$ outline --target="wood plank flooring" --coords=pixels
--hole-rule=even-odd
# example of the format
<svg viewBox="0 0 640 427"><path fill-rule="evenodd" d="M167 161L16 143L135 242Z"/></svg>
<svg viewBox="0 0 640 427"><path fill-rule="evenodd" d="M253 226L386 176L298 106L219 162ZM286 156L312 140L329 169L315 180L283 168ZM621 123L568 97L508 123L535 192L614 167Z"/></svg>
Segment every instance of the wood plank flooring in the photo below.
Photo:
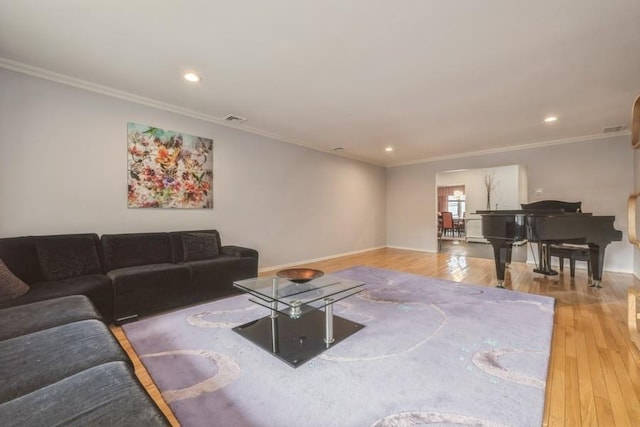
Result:
<svg viewBox="0 0 640 427"><path fill-rule="evenodd" d="M601 289L588 288L586 269L577 269L575 278L571 280L567 264L563 275L548 278L532 273L532 266L524 263L513 263L507 272L506 287L518 291L556 297L556 309L543 426L640 426L640 353L630 339L627 327L627 287L640 285L640 280L629 274L604 272ZM321 269L327 273L358 265L389 269L452 280L458 282L491 286L495 286L495 269L493 260L473 258L452 254L434 254L387 248L303 265L307 267ZM175 426L179 425L136 355L121 329L115 326L111 329L124 348L133 358L137 374L151 395ZM275 272L264 272L263 276L271 275Z"/></svg>

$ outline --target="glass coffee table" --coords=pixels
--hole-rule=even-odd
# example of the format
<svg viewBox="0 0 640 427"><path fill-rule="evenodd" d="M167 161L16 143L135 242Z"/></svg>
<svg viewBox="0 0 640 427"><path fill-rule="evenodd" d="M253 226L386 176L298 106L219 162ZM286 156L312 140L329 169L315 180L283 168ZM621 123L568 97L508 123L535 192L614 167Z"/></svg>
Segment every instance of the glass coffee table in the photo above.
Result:
<svg viewBox="0 0 640 427"><path fill-rule="evenodd" d="M298 367L364 327L364 325L333 315L333 303L363 291L364 282L343 279L332 275L326 275L304 283L296 283L283 278L273 277L261 277L234 282L234 286L250 295L249 301L271 310L270 315L233 328L235 332L272 354L293 367Z"/></svg>

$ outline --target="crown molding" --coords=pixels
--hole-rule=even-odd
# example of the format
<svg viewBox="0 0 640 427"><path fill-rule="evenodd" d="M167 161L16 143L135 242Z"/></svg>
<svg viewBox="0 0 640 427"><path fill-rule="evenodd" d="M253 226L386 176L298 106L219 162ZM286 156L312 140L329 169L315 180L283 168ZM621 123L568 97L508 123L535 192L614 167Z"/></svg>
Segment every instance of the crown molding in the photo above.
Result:
<svg viewBox="0 0 640 427"><path fill-rule="evenodd" d="M279 141L296 145L334 156L346 158L356 161L387 168L396 167L476 156L537 148L607 138L620 135L631 135L631 132L627 131L563 139L484 150L421 159L407 162L393 163L387 165L358 157L345 152L337 153L330 150L325 150L314 147L297 140L242 124L238 125L231 124L218 117L206 114L149 98L87 81L8 59L0 56L0 68L6 69L38 78L74 87L107 96L204 121Z"/></svg>
<svg viewBox="0 0 640 427"><path fill-rule="evenodd" d="M242 124L238 125L231 124L218 117L206 114L128 92L119 90L41 68L0 57L0 68L8 69L15 72L85 90L107 96L173 113L208 122L275 140L300 146L323 153L384 167L383 165L343 153L339 155L331 151L316 148L297 140Z"/></svg>
<svg viewBox="0 0 640 427"><path fill-rule="evenodd" d="M613 132L605 134L604 133L592 135L554 140L498 148L492 149L475 151L458 154L428 158L407 162L396 163L387 166L387 168L404 166L446 160L457 159L485 155L524 150L560 145L572 143L583 142L620 136L627 136L631 134L629 131L621 131L619 132Z"/></svg>

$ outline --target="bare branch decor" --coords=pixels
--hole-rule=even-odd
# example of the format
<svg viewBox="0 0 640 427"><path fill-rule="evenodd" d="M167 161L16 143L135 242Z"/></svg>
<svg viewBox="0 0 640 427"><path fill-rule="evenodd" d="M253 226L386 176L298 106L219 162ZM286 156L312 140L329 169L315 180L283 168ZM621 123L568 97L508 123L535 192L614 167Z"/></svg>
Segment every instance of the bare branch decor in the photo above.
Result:
<svg viewBox="0 0 640 427"><path fill-rule="evenodd" d="M486 209L489 210L491 209L491 192L496 188L497 184L495 180L494 171L490 170L491 171L484 171L484 180L486 191Z"/></svg>

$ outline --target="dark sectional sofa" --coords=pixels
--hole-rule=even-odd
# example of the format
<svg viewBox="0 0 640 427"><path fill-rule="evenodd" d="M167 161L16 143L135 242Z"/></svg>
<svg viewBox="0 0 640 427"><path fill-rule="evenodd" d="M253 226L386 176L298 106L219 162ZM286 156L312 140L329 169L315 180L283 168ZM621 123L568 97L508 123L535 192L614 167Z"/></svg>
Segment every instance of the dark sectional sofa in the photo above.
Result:
<svg viewBox="0 0 640 427"><path fill-rule="evenodd" d="M37 302L0 310L0 379L0 420L3 426L168 426L169 422L146 392L135 376L131 361L101 319L101 315L86 296L76 295Z"/></svg>
<svg viewBox="0 0 640 427"><path fill-rule="evenodd" d="M30 286L29 292L17 298L0 303L1 308L75 294L86 295L94 303L106 322L119 322L177 307L230 295L237 292L232 285L234 281L257 276L258 254L255 250L237 246L222 246L219 233L215 230L196 230L175 232L153 233L106 234L100 237L96 234L79 234L44 236L30 236L0 239L0 258L12 273Z"/></svg>
<svg viewBox="0 0 640 427"><path fill-rule="evenodd" d="M93 233L47 236L31 236L0 239L0 280L7 281L13 289L29 289L25 294L7 299L5 290L0 305L0 426L47 426L51 425L102 426L164 426L169 424L136 378L130 360L106 325L185 305L234 294L233 281L257 276L258 254L255 250L236 246L222 246L219 234L215 229L160 233L107 234L100 237Z"/></svg>

